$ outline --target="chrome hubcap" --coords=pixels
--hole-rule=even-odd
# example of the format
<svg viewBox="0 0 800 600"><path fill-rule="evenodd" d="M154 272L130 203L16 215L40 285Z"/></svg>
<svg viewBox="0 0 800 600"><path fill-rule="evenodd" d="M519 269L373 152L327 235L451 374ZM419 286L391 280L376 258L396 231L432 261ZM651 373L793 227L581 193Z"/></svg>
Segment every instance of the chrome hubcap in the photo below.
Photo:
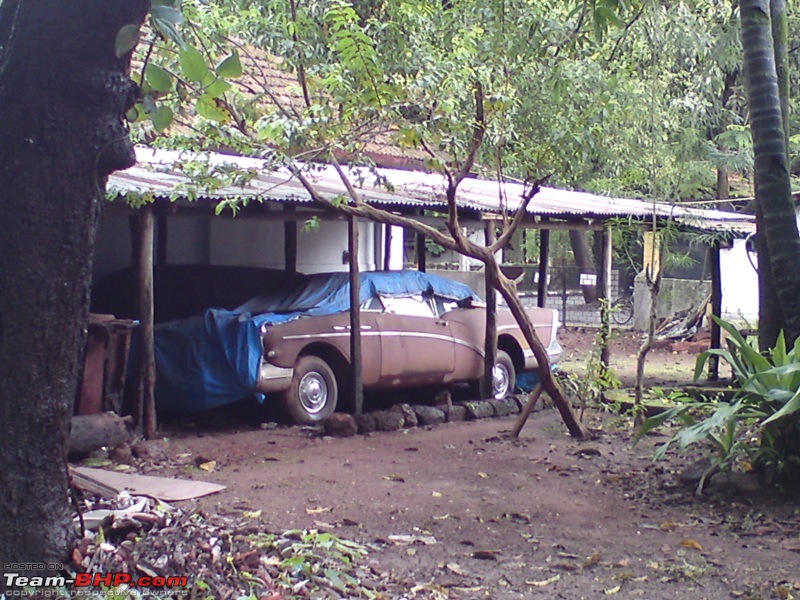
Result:
<svg viewBox="0 0 800 600"><path fill-rule="evenodd" d="M502 364L495 364L493 368L492 375L493 397L496 399L502 399L509 393L510 377L507 368Z"/></svg>
<svg viewBox="0 0 800 600"><path fill-rule="evenodd" d="M299 384L298 392L300 403L307 412L312 415L320 412L325 406L328 400L328 386L323 376L316 372L310 372L303 376Z"/></svg>

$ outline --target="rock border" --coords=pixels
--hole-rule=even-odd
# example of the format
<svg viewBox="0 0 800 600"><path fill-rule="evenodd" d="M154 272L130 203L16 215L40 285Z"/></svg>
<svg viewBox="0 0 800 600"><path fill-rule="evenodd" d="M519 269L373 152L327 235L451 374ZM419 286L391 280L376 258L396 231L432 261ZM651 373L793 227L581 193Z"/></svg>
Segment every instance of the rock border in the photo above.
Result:
<svg viewBox="0 0 800 600"><path fill-rule="evenodd" d="M405 403L397 404L386 410L378 410L356 415L336 412L323 422L325 434L334 437L349 437L359 434L370 434L377 431L395 431L417 427L434 427L444 423L504 417L519 414L526 403L527 395L512 395L500 400L475 400L435 405L424 404L412 405Z"/></svg>

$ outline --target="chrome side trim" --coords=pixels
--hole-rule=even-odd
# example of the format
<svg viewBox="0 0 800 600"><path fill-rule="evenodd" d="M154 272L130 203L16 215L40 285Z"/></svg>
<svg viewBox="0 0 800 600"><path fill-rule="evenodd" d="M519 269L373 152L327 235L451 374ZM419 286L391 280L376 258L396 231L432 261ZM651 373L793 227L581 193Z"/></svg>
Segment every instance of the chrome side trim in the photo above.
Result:
<svg viewBox="0 0 800 600"><path fill-rule="evenodd" d="M259 377L256 386L256 391L264 393L283 391L289 388L294 372L294 368L284 368L273 365L265 361L262 357L259 367Z"/></svg>
<svg viewBox="0 0 800 600"><path fill-rule="evenodd" d="M482 357L485 354L483 349L469 341L445 335L419 332L393 331L367 331L362 333L362 337L403 337L414 338L433 339L450 342L469 348L477 353ZM346 337L350 337L349 331L343 332L312 334L303 334L283 336L281 340L301 340L324 339Z"/></svg>

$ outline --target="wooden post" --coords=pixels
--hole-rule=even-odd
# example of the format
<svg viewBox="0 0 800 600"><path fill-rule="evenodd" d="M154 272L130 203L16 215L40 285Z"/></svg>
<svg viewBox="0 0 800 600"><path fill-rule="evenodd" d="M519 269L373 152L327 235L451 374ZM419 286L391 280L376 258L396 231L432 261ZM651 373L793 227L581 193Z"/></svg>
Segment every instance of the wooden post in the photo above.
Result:
<svg viewBox="0 0 800 600"><path fill-rule="evenodd" d="M722 299L721 278L720 248L718 243L715 244L709 248L711 272L711 299L712 315L721 318L721 303ZM711 332L710 349L721 349L721 329L718 323L712 319L711 326ZM713 355L709 358L708 377L709 381L717 381L719 377L719 356Z"/></svg>
<svg viewBox="0 0 800 600"><path fill-rule="evenodd" d="M416 236L416 251L417 267L420 272L426 272L426 253L425 236L418 233ZM420 209L420 216L424 216L424 211Z"/></svg>
<svg viewBox="0 0 800 600"><path fill-rule="evenodd" d="M489 270L485 268L486 308L485 342L484 374L480 384L480 398L491 398L494 366L497 359L497 294L491 280ZM495 226L493 221L488 221L485 227L485 243L488 248L495 240Z"/></svg>
<svg viewBox="0 0 800 600"><path fill-rule="evenodd" d="M610 311L610 291L612 256L612 238L610 226L607 226L602 233L601 265L602 269L601 285L597 295L600 302L600 317L601 321L600 342L600 356L601 368L605 371L609 368L610 354L609 342L611 330Z"/></svg>
<svg viewBox="0 0 800 600"><path fill-rule="evenodd" d="M363 409L362 361L361 344L360 293L360 283L358 257L359 242L358 219L351 215L348 219L348 240L350 295L350 325L351 329L350 344L351 366L351 377L353 396L353 409L355 414L361 414Z"/></svg>
<svg viewBox="0 0 800 600"><path fill-rule="evenodd" d="M546 307L547 297L547 286L548 268L550 249L550 229L541 229L540 234L538 275L537 296L537 306L541 308Z"/></svg>
<svg viewBox="0 0 800 600"><path fill-rule="evenodd" d="M168 256L168 218L165 216L158 216L156 224L155 241L155 255L154 264L159 266L167 264Z"/></svg>
<svg viewBox="0 0 800 600"><path fill-rule="evenodd" d="M384 239L383 267L383 270L390 271L391 257L392 235L392 226L387 224L388 225L383 225Z"/></svg>
<svg viewBox="0 0 800 600"><path fill-rule="evenodd" d="M141 427L145 438L150 439L155 437L157 425L154 394L155 380L154 333L154 300L153 277L154 241L154 218L152 205L148 204L140 209L140 219L137 270L139 281L140 331L140 365L139 388L137 414L137 426Z"/></svg>
<svg viewBox="0 0 800 600"><path fill-rule="evenodd" d="M286 272L294 275L297 271L297 252L298 238L297 221L293 220L284 220L284 245L285 267ZM285 205L282 210L287 213L291 213L295 212L295 206Z"/></svg>

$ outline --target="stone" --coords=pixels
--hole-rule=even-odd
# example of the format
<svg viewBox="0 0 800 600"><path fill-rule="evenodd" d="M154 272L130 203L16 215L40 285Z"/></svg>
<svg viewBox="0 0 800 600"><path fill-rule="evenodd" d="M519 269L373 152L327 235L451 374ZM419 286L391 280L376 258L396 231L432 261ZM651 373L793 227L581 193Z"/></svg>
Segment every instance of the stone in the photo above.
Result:
<svg viewBox="0 0 800 600"><path fill-rule="evenodd" d="M133 456L139 459L157 462L166 461L169 457L169 444L167 440L161 439L155 439L151 440L143 440L136 443L131 448Z"/></svg>
<svg viewBox="0 0 800 600"><path fill-rule="evenodd" d="M466 410L468 420L489 418L495 416L495 408L487 401L480 400L478 401L470 401L463 404Z"/></svg>
<svg viewBox="0 0 800 600"><path fill-rule="evenodd" d="M449 390L445 389L440 391L435 394L434 399L434 406L440 408L443 406L452 406L452 395Z"/></svg>
<svg viewBox="0 0 800 600"><path fill-rule="evenodd" d="M402 429L405 421L402 413L388 410L384 411L376 411L372 413L375 420L376 430L381 431L396 431Z"/></svg>
<svg viewBox="0 0 800 600"><path fill-rule="evenodd" d="M495 412L495 416L502 417L508 416L512 413L510 408L508 404L504 403L499 400L491 399L486 401L491 405Z"/></svg>
<svg viewBox="0 0 800 600"><path fill-rule="evenodd" d="M423 405L414 405L412 408L417 417L419 424L425 426L443 424L446 420L445 413L439 408L433 406Z"/></svg>
<svg viewBox="0 0 800 600"><path fill-rule="evenodd" d="M515 397L509 396L499 401L506 409L508 411L507 414L512 415L520 414L521 408Z"/></svg>
<svg viewBox="0 0 800 600"><path fill-rule="evenodd" d="M326 434L335 437L349 437L353 436L357 433L358 429L356 422L353 416L345 413L334 413L324 421L325 430Z"/></svg>
<svg viewBox="0 0 800 600"><path fill-rule="evenodd" d="M115 463L130 464L133 457L131 448L129 444L125 443L117 446L110 451L109 456Z"/></svg>
<svg viewBox="0 0 800 600"><path fill-rule="evenodd" d="M402 414L404 418L404 427L408 428L415 427L419 424L418 417L410 405L406 403L393 405L390 410L393 412L398 412Z"/></svg>
<svg viewBox="0 0 800 600"><path fill-rule="evenodd" d="M354 415L354 418L357 425L358 433L365 434L374 432L376 429L376 423L373 414L369 413L361 413L363 414Z"/></svg>
<svg viewBox="0 0 800 600"><path fill-rule="evenodd" d="M439 407L443 412L445 414L446 422L452 422L465 421L467 418L467 411L466 407L460 404L453 404L455 405Z"/></svg>

